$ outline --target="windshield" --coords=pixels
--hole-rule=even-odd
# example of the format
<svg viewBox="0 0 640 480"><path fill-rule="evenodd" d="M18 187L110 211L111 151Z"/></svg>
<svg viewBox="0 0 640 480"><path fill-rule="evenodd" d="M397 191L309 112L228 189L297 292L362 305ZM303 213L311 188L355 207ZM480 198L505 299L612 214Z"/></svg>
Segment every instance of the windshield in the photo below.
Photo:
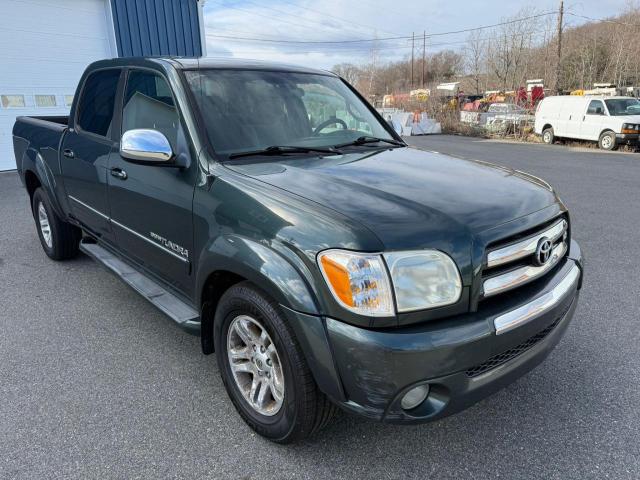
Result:
<svg viewBox="0 0 640 480"><path fill-rule="evenodd" d="M624 99L609 99L605 100L610 116L640 115L640 101L634 98L626 98Z"/></svg>
<svg viewBox="0 0 640 480"><path fill-rule="evenodd" d="M364 136L393 140L393 138L366 106L339 78L327 75L268 71L238 70L216 70L185 71L186 77L200 110L210 142L216 152L224 155L259 150L274 146L309 147L330 147L351 142Z"/></svg>

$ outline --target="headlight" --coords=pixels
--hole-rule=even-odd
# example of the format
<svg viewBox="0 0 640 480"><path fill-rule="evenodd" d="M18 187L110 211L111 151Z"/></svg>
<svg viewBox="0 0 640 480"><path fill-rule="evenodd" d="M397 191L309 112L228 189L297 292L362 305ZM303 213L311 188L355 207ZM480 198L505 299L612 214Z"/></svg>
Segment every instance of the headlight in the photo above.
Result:
<svg viewBox="0 0 640 480"><path fill-rule="evenodd" d="M384 254L392 278L397 304L398 312L405 312L449 305L455 303L459 300L462 290L461 279L457 268L453 260L444 253L434 250L422 250L424 251L400 252L395 252Z"/></svg>
<svg viewBox="0 0 640 480"><path fill-rule="evenodd" d="M344 307L356 313L369 316L391 316L395 313L391 288L393 286L398 313L444 306L455 303L459 300L462 288L459 272L452 259L440 251L430 250L385 253L384 256L339 250L328 250L318 254L318 263L325 279L335 299ZM386 261L391 278L389 278L383 261Z"/></svg>
<svg viewBox="0 0 640 480"><path fill-rule="evenodd" d="M389 279L381 256L373 254L366 254L337 250L329 250L319 253L318 262L324 277L330 288L333 295L342 306L353 312L368 316L394 316L393 302Z"/></svg>
<svg viewBox="0 0 640 480"><path fill-rule="evenodd" d="M624 123L622 127L622 133L632 133L630 134L638 133L640 129L640 125L636 124L634 124Z"/></svg>

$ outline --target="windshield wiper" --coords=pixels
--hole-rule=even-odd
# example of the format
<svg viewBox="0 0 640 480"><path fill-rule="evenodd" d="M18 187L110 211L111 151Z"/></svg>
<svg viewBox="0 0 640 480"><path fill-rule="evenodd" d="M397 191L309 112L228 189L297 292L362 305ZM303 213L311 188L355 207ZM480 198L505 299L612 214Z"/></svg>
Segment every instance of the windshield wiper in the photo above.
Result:
<svg viewBox="0 0 640 480"><path fill-rule="evenodd" d="M265 155L279 155L314 152L329 154L341 154L341 152L334 147L315 147L293 146L271 146L258 150L234 153L230 154L228 158L231 159L243 157Z"/></svg>
<svg viewBox="0 0 640 480"><path fill-rule="evenodd" d="M382 142L390 144L397 146L406 146L405 142L401 142L393 139L387 139L370 136L362 136L350 142L342 144L336 145L335 144L334 148L340 148L348 146L356 146L369 144L374 143Z"/></svg>

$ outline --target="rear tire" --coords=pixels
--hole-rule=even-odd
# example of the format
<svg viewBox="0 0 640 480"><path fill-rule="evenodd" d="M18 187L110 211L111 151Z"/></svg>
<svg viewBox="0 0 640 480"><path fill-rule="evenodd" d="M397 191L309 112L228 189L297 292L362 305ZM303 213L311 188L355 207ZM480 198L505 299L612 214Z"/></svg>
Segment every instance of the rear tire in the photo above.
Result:
<svg viewBox="0 0 640 480"><path fill-rule="evenodd" d="M318 388L312 376L300 346L291 328L280 311L278 304L249 282L242 282L230 288L221 298L215 314L215 350L220 373L226 389L236 409L247 424L259 434L275 442L285 444L302 440L324 427L334 415L336 408ZM264 387L266 393L261 398L260 393ZM260 382L258 387L253 386L256 381ZM276 381L279 375L282 381Z"/></svg>
<svg viewBox="0 0 640 480"><path fill-rule="evenodd" d="M53 209L43 189L40 187L35 190L32 200L32 209L39 238L44 251L52 259L58 261L73 258L78 254L81 232L79 228L64 221L59 217Z"/></svg>
<svg viewBox="0 0 640 480"><path fill-rule="evenodd" d="M611 131L605 131L600 135L598 143L599 148L605 150L611 151L617 149L616 137L615 133Z"/></svg>
<svg viewBox="0 0 640 480"><path fill-rule="evenodd" d="M555 139L554 132L552 127L551 127L544 129L542 133L542 139L545 144L553 144Z"/></svg>

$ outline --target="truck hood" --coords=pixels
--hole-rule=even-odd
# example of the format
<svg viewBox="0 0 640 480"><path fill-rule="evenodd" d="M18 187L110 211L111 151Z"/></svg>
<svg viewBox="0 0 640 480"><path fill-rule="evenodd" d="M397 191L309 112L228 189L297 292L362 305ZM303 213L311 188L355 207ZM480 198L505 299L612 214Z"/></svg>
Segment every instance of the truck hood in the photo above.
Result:
<svg viewBox="0 0 640 480"><path fill-rule="evenodd" d="M630 123L634 124L636 123L640 123L640 115L618 115L613 117L622 122L620 123Z"/></svg>
<svg viewBox="0 0 640 480"><path fill-rule="evenodd" d="M444 245L446 250L453 250L452 240L461 236L468 238L483 231L540 210L559 201L548 184L536 177L517 171L478 161L456 158L438 153L409 148L395 148L367 153L360 152L338 156L293 158L282 157L266 162L246 159L243 163L230 162L226 165L234 170L295 194L339 212L364 225L376 234L388 249L423 248L434 244Z"/></svg>

